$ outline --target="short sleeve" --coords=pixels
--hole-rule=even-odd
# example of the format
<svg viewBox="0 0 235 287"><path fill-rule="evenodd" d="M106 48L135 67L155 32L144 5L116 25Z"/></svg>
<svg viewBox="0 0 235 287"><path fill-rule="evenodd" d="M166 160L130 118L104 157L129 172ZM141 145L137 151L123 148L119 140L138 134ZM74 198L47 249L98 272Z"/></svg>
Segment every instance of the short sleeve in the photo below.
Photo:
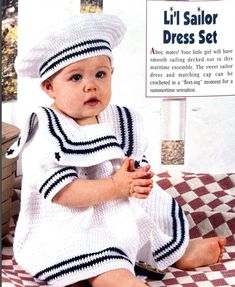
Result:
<svg viewBox="0 0 235 287"><path fill-rule="evenodd" d="M65 166L57 166L57 167L49 169L48 171L44 173L42 177L38 180L37 187L39 192L43 197L45 199L50 200L65 186L74 180L78 178L77 172L75 167Z"/></svg>

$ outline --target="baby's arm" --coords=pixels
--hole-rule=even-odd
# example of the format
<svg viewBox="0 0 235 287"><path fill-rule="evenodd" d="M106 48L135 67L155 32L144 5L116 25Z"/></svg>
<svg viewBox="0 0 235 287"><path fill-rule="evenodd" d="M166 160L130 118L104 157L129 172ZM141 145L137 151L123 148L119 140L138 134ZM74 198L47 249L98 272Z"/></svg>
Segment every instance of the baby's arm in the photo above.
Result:
<svg viewBox="0 0 235 287"><path fill-rule="evenodd" d="M123 163L121 167L111 178L95 180L79 179L74 180L63 188L54 196L52 201L55 203L71 207L85 207L101 203L109 200L121 198L126 198L134 193L138 194L137 198L146 198L151 190L152 180L148 177L148 173L145 168L140 168L134 171L129 171L129 159L125 158Z"/></svg>

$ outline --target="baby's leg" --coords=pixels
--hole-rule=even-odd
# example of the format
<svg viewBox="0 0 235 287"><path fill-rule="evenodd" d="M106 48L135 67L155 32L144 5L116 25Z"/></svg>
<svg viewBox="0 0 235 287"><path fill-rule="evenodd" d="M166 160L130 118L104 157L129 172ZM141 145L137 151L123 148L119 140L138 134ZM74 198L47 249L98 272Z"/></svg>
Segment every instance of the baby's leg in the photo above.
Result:
<svg viewBox="0 0 235 287"><path fill-rule="evenodd" d="M133 275L129 270L123 269L117 269L115 270L109 271L102 274L96 277L89 279L89 281L92 287L142 287L146 287L147 285Z"/></svg>
<svg viewBox="0 0 235 287"><path fill-rule="evenodd" d="M217 262L221 261L224 251L224 247L226 243L226 239L221 237L212 237L214 238L200 239L196 239L189 241L189 244L184 254L174 265L176 267L183 270L186 270L202 266L205 266L217 263Z"/></svg>

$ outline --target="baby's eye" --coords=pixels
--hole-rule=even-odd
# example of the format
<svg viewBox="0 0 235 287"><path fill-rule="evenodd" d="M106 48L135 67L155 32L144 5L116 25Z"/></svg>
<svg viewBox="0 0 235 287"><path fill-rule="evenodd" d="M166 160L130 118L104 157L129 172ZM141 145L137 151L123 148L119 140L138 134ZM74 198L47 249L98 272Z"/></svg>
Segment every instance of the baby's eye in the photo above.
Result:
<svg viewBox="0 0 235 287"><path fill-rule="evenodd" d="M104 78L106 76L106 72L102 71L100 71L96 73L96 78Z"/></svg>
<svg viewBox="0 0 235 287"><path fill-rule="evenodd" d="M75 74L71 76L71 80L74 81L78 81L82 79L82 76L79 74Z"/></svg>

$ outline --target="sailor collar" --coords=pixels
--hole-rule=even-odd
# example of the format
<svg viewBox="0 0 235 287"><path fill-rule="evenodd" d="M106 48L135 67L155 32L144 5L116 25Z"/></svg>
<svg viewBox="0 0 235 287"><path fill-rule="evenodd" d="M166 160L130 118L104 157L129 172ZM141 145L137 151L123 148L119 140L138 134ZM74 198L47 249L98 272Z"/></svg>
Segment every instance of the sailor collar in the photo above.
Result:
<svg viewBox="0 0 235 287"><path fill-rule="evenodd" d="M39 129L42 133L47 135L49 139L53 142L53 152L54 161L62 165L89 166L98 164L106 160L121 158L125 156L134 157L136 153L136 148L135 115L132 111L125 107L121 107L113 105L109 105L98 117L99 124L83 126L79 126L74 120L59 112L47 107L40 107L31 114L17 142L11 146L7 153L8 158L16 157L33 135L39 124Z"/></svg>

